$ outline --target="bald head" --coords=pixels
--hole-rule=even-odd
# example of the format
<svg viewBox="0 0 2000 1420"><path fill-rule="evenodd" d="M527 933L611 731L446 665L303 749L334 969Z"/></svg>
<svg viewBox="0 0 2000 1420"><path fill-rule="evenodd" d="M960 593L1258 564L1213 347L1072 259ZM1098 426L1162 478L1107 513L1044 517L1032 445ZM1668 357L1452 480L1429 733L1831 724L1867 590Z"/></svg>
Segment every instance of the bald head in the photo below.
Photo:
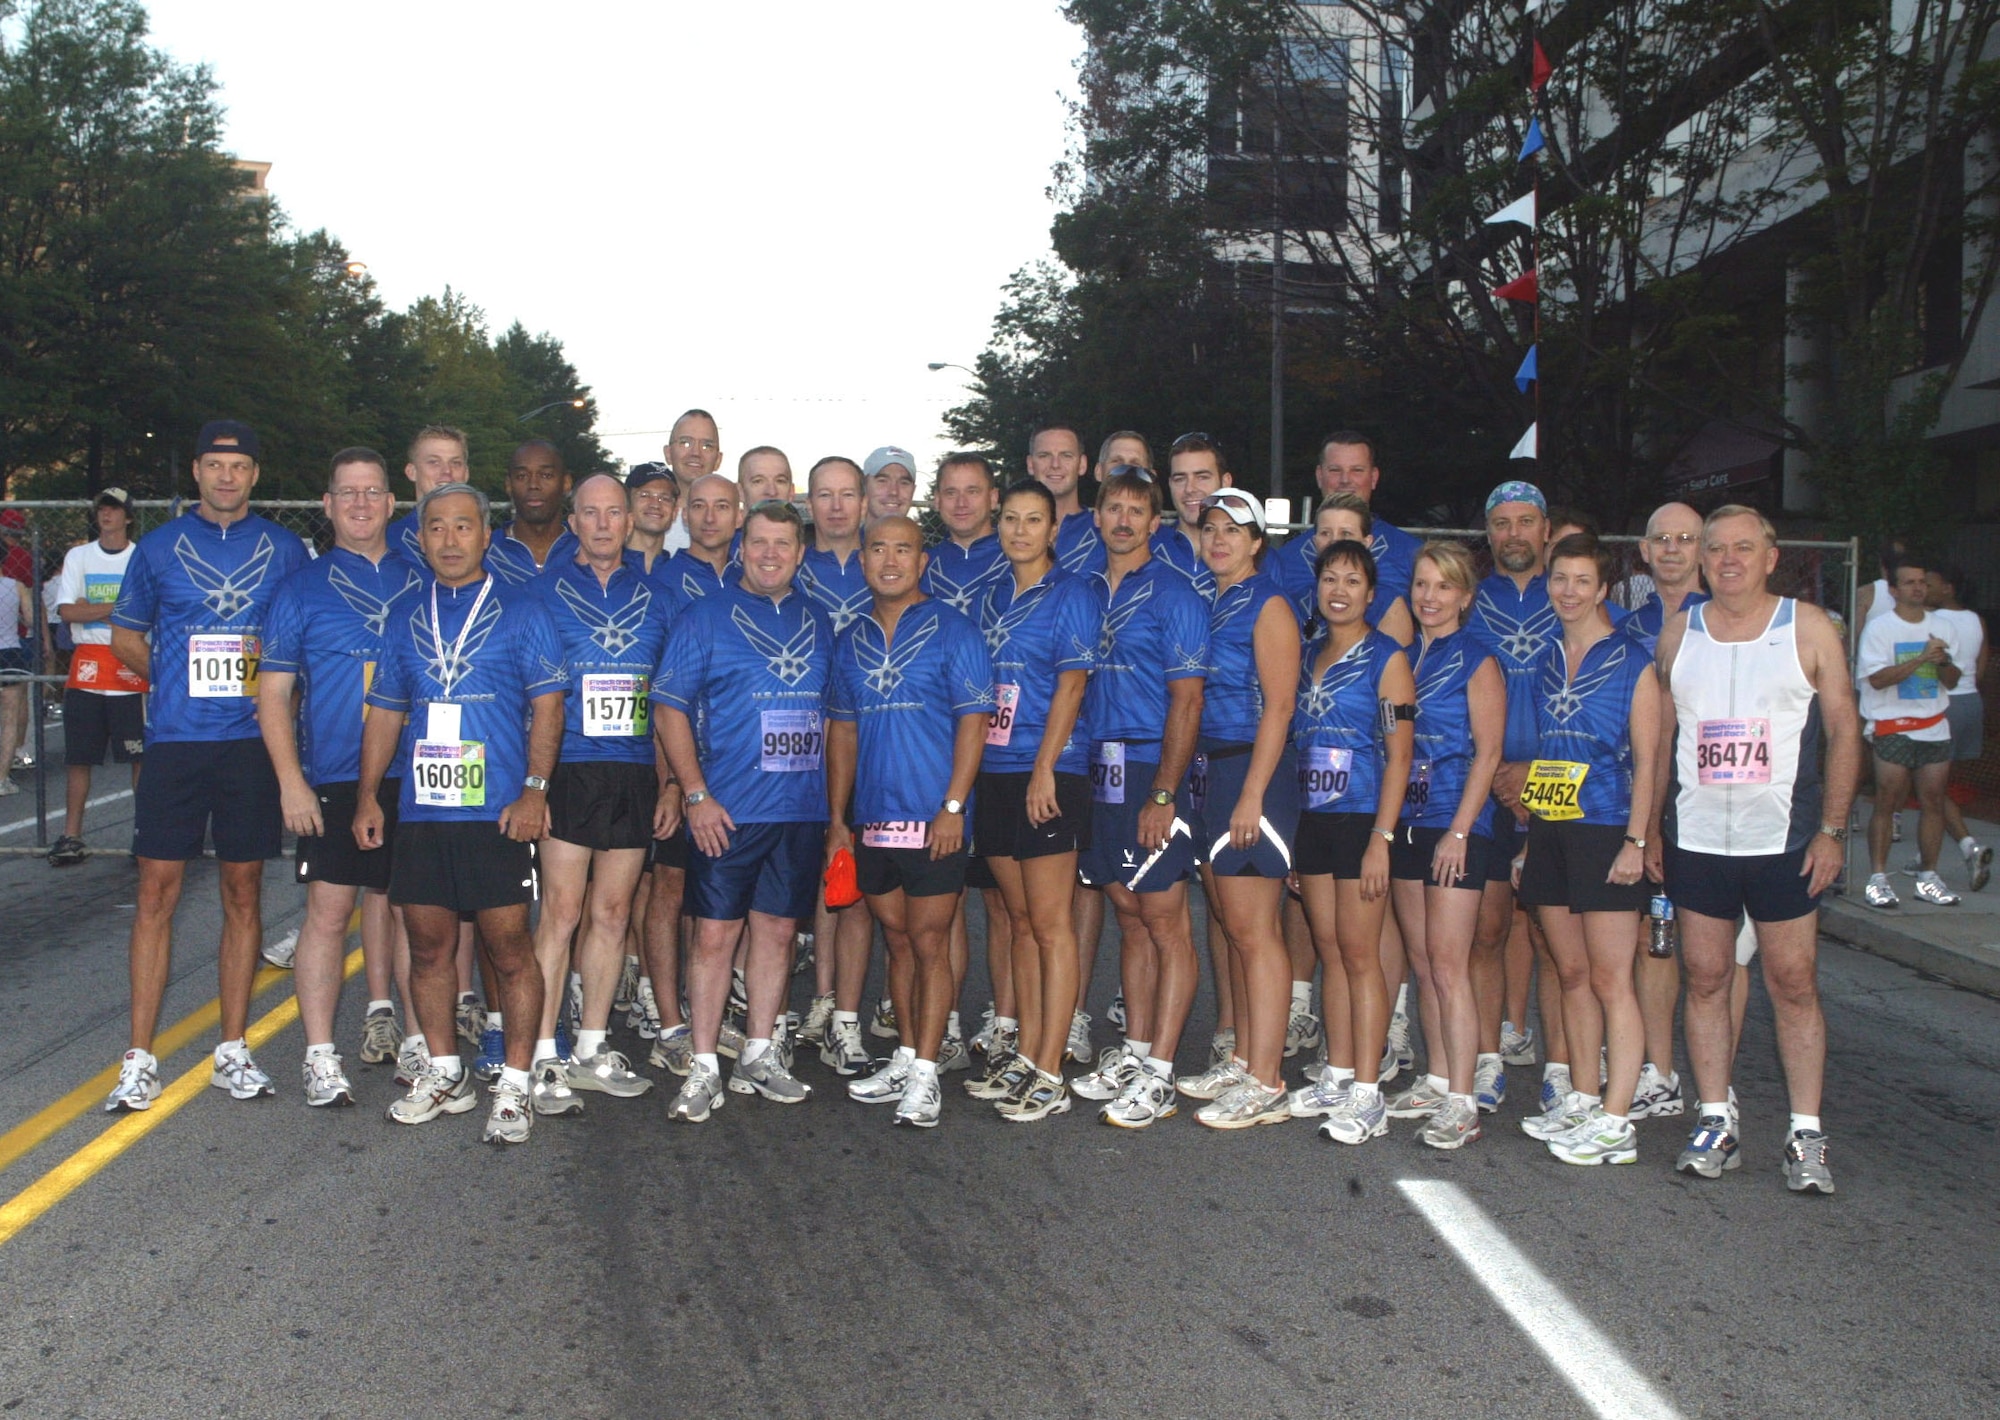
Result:
<svg viewBox="0 0 2000 1420"><path fill-rule="evenodd" d="M1649 518L1640 553L1663 596L1670 598L1698 587L1703 518L1695 509L1685 503L1673 502L1658 507Z"/></svg>
<svg viewBox="0 0 2000 1420"><path fill-rule="evenodd" d="M621 563L631 526L629 508L623 484L614 477L602 473L589 476L575 489L570 524L571 530L579 540L582 558L606 576Z"/></svg>
<svg viewBox="0 0 2000 1420"><path fill-rule="evenodd" d="M575 507L581 508L588 502L599 504L609 501L626 502L624 485L615 475L600 472L586 477L574 490L573 501Z"/></svg>
<svg viewBox="0 0 2000 1420"><path fill-rule="evenodd" d="M711 560L726 555L732 538L741 521L741 504L739 490L733 481L719 474L709 474L696 478L688 490L686 502L686 520L691 544Z"/></svg>

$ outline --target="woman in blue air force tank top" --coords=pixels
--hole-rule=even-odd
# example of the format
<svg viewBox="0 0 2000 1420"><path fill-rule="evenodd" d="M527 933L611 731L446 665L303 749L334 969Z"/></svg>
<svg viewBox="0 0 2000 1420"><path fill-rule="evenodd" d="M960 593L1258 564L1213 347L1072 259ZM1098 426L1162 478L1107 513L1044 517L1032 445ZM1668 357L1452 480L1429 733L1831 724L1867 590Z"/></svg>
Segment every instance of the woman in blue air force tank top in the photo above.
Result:
<svg viewBox="0 0 2000 1420"><path fill-rule="evenodd" d="M1644 837L1655 791L1660 705L1652 659L1637 636L1607 629L1599 610L1616 567L1610 551L1586 534L1558 541L1549 555L1548 591L1563 635L1546 653L1532 684L1538 743L1520 798L1533 816L1516 876L1520 902L1537 913L1561 980L1563 1024L1572 1062L1582 1062L1586 1081L1599 1043L1608 1044L1608 1078L1602 1095L1576 1091L1522 1127L1563 1161L1580 1164L1629 1163L1636 1160L1636 1134L1628 1116L1643 1054L1643 1024L1633 980L1639 914L1650 891L1643 880Z"/></svg>

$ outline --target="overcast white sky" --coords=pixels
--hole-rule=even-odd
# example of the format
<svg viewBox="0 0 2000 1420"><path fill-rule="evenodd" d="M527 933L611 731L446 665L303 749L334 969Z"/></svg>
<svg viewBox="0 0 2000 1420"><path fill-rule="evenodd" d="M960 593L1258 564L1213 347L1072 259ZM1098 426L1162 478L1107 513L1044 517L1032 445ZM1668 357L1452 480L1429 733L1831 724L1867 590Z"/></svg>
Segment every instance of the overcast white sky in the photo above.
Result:
<svg viewBox="0 0 2000 1420"><path fill-rule="evenodd" d="M786 449L800 475L815 457L901 442L929 466L942 452L939 414L962 396L962 372L926 370L928 360L970 362L985 343L1006 275L1048 251L1050 169L1063 153L1064 104L1082 42L1051 0L859 0L855 3L570 0L556 5L500 0L350 0L331 6L253 0L150 0L154 42L181 60L212 65L228 112L227 145L240 156L273 162L269 186L299 228L328 227L364 262L392 307L453 286L483 308L496 335L515 319L558 336L599 401L604 442L623 460L657 457L671 418L693 404L716 412L727 454L768 442Z"/></svg>

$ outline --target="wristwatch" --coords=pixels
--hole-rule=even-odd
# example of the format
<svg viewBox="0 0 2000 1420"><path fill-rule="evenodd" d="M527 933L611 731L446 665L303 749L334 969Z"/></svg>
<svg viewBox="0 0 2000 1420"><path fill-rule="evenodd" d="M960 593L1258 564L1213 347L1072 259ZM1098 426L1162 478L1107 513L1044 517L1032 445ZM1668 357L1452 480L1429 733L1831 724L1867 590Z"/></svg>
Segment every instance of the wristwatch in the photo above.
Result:
<svg viewBox="0 0 2000 1420"><path fill-rule="evenodd" d="M1839 826L1822 822L1819 828L1819 833L1827 836L1837 843L1844 843L1848 836L1848 829L1844 826Z"/></svg>
<svg viewBox="0 0 2000 1420"><path fill-rule="evenodd" d="M1624 834L1624 841L1629 844L1638 848L1643 851L1647 846L1647 839L1628 834Z"/></svg>
<svg viewBox="0 0 2000 1420"><path fill-rule="evenodd" d="M1154 789L1149 796L1151 802L1155 805L1164 807L1173 805L1174 795L1171 790L1163 789Z"/></svg>
<svg viewBox="0 0 2000 1420"><path fill-rule="evenodd" d="M962 815L965 810L964 801L956 798L947 798L942 805L942 812L953 815Z"/></svg>
<svg viewBox="0 0 2000 1420"><path fill-rule="evenodd" d="M685 806L691 808L708 800L710 796L706 790L694 790L685 794L684 799Z"/></svg>
<svg viewBox="0 0 2000 1420"><path fill-rule="evenodd" d="M1378 828L1371 826L1369 833L1381 837L1384 842L1393 846L1395 839L1395 830Z"/></svg>
<svg viewBox="0 0 2000 1420"><path fill-rule="evenodd" d="M543 777L531 774L524 777L523 784L524 788L535 791L546 792L549 787L549 780Z"/></svg>

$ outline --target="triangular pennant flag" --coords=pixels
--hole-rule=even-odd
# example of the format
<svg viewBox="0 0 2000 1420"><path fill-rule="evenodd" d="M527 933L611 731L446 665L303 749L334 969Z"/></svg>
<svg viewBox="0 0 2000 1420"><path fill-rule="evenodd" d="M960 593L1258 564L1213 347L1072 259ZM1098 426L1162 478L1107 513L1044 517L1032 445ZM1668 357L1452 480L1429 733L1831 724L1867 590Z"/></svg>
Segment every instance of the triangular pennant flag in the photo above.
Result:
<svg viewBox="0 0 2000 1420"><path fill-rule="evenodd" d="M1537 270L1532 268L1518 278L1492 290L1492 294L1497 298L1505 300L1515 300L1532 303L1538 301Z"/></svg>
<svg viewBox="0 0 2000 1420"><path fill-rule="evenodd" d="M1537 38L1532 45L1531 76L1530 89L1537 92L1544 86L1553 73L1553 67Z"/></svg>
<svg viewBox="0 0 2000 1420"><path fill-rule="evenodd" d="M1516 163L1527 161L1532 156L1542 151L1546 145L1537 117L1531 116L1530 123Z"/></svg>
<svg viewBox="0 0 2000 1420"><path fill-rule="evenodd" d="M1530 384L1538 379L1537 362L1537 354L1538 346L1531 345L1513 378L1520 393L1526 394Z"/></svg>
<svg viewBox="0 0 2000 1420"><path fill-rule="evenodd" d="M1489 225L1513 222L1533 229L1536 221L1536 195L1531 190L1505 207L1485 218L1484 223Z"/></svg>
<svg viewBox="0 0 2000 1420"><path fill-rule="evenodd" d="M1531 424L1510 452L1509 459L1538 459L1538 441L1537 434L1538 424Z"/></svg>

